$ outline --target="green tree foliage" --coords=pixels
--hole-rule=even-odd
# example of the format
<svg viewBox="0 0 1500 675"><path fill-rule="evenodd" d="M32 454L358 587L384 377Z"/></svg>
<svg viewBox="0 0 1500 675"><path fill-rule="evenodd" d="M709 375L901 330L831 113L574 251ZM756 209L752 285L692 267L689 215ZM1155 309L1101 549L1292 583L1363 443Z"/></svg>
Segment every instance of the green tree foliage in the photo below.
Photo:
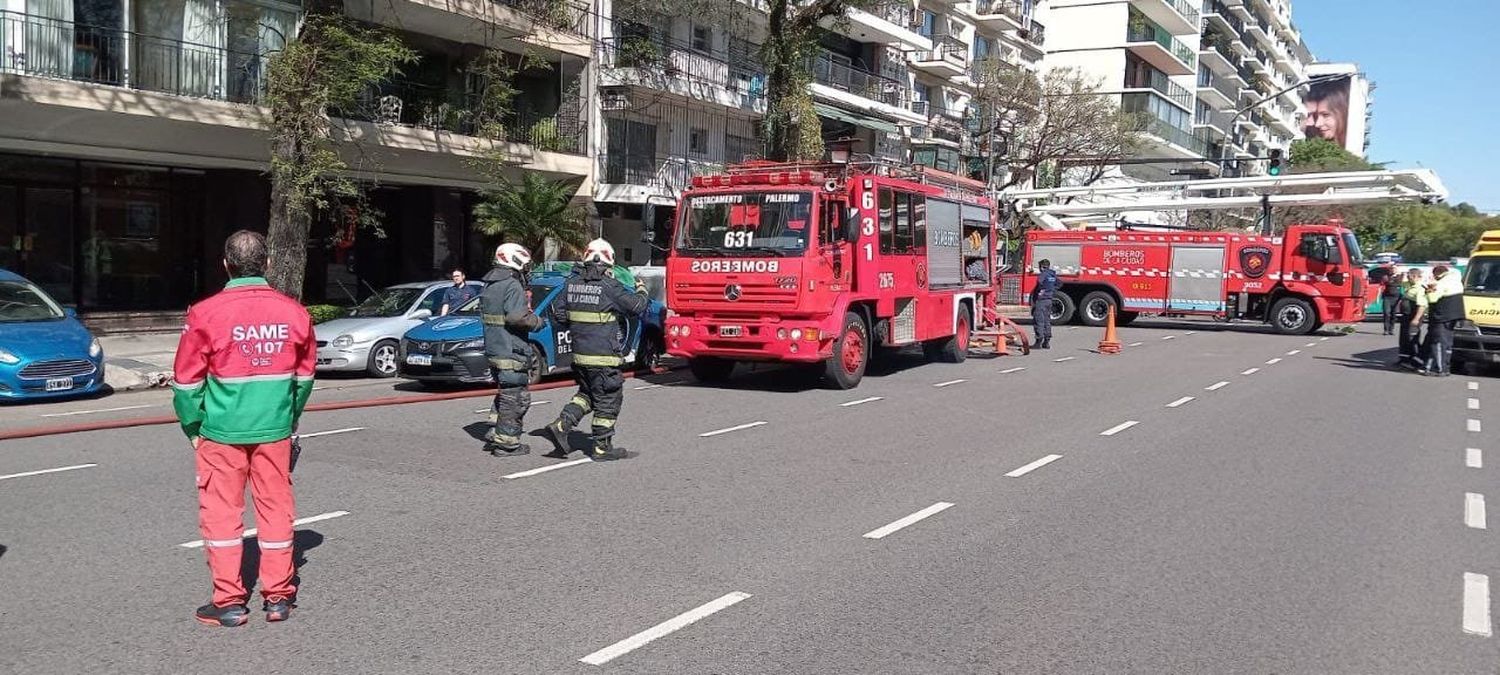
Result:
<svg viewBox="0 0 1500 675"><path fill-rule="evenodd" d="M1310 173L1344 171L1360 171L1382 168L1346 150L1335 142L1320 138L1293 141L1288 156L1293 173Z"/></svg>
<svg viewBox="0 0 1500 675"><path fill-rule="evenodd" d="M396 75L402 65L416 60L416 54L391 33L359 26L331 10L309 13L298 36L271 57L264 103L270 110L270 124L272 201L268 237L271 259L268 281L281 292L300 298L305 274L307 242L313 214L336 203L361 197L359 186L348 174L348 167L338 151L329 111L354 109L362 93Z"/></svg>
<svg viewBox="0 0 1500 675"><path fill-rule="evenodd" d="M822 158L824 148L820 122L815 111L809 86L812 80L811 63L818 53L818 38L824 21L847 21L845 14L848 9L872 7L878 0L814 0L804 3L791 0L770 0L767 38L761 49L761 58L767 74L767 111L762 123L766 157L772 161L814 160Z"/></svg>
<svg viewBox="0 0 1500 675"><path fill-rule="evenodd" d="M566 248L581 249L586 243L587 234L584 227L586 209L572 202L580 183L573 180L550 180L535 172L526 172L519 183L503 176L493 178L496 187L483 191L481 201L474 209L477 228L485 234L501 236L504 240L518 242L529 249L539 259L547 240L551 239Z"/></svg>

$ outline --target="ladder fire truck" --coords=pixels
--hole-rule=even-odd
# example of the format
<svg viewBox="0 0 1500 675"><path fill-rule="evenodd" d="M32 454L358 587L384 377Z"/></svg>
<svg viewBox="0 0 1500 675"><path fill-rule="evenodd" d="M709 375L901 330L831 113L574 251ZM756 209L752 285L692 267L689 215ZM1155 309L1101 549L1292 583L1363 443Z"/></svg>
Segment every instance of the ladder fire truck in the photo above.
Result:
<svg viewBox="0 0 1500 675"><path fill-rule="evenodd" d="M1287 225L1281 233L1270 232L1272 206L1332 206L1404 200L1430 202L1446 199L1446 191L1435 174L1427 170L1346 172L1020 191L1001 195L1017 214L1038 227L1026 233L1020 270L1002 277L1001 302L1028 305L1040 260L1049 260L1063 285L1053 300L1052 319L1059 324L1077 320L1087 325L1103 325L1112 309L1122 325L1144 314L1209 316L1224 320L1249 320L1268 323L1280 334L1307 334L1326 324L1363 321L1365 306L1374 291L1366 280L1360 247L1353 233L1340 221ZM1260 226L1228 231L1207 231L1129 223L1129 214L1241 209L1261 207Z"/></svg>
<svg viewBox="0 0 1500 675"><path fill-rule="evenodd" d="M729 167L723 174L696 177L681 197L667 269L667 352L687 359L694 375L705 382L727 379L737 362L764 361L821 364L825 381L840 390L857 386L875 349L921 344L930 359L963 362L977 328L993 330L1002 320L995 311L996 211L981 183L940 171L875 163L813 164L755 162Z"/></svg>

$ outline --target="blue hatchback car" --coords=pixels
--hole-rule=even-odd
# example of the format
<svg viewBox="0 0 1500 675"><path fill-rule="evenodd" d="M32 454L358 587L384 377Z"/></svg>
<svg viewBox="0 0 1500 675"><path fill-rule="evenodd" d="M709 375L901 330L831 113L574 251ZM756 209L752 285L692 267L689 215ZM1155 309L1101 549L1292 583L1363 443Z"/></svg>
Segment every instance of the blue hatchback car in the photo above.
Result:
<svg viewBox="0 0 1500 675"><path fill-rule="evenodd" d="M6 270L0 270L0 400L27 400L86 394L99 390L104 380L103 352L99 343L78 320L73 310L63 308L41 289L22 277Z"/></svg>
<svg viewBox="0 0 1500 675"><path fill-rule="evenodd" d="M433 318L407 331L401 342L399 376L424 383L476 383L492 381L489 365L484 355L483 330L476 299L448 316ZM544 272L533 277L529 288L533 310L547 322L529 335L533 353L533 366L530 376L533 384L543 376L568 372L571 368L571 341L567 331L555 331L550 318L549 304L561 291L566 277L557 272ZM663 351L663 323L666 306L652 299L643 319L628 318L625 327L626 361L638 368L655 367Z"/></svg>

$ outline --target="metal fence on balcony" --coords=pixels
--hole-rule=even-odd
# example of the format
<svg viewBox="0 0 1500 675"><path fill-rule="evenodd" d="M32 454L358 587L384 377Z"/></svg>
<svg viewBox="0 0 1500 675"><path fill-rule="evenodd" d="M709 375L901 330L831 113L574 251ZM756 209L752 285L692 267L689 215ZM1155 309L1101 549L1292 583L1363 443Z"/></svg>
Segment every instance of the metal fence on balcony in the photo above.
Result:
<svg viewBox="0 0 1500 675"><path fill-rule="evenodd" d="M978 0L975 4L975 14L980 15L1002 15L1010 17L1019 23L1025 20L1027 7L1031 4L1026 0Z"/></svg>
<svg viewBox="0 0 1500 675"><path fill-rule="evenodd" d="M1170 80L1168 76L1157 70L1153 69L1145 72L1133 70L1127 72L1124 86L1129 89L1151 89L1160 93L1170 100L1186 108L1192 108L1195 98L1194 93Z"/></svg>
<svg viewBox="0 0 1500 675"><path fill-rule="evenodd" d="M831 54L825 52L813 58L811 65L814 81L820 84L852 93L860 97L898 107L906 107L908 99L908 91L904 83L869 72L849 64L835 61Z"/></svg>
<svg viewBox="0 0 1500 675"><path fill-rule="evenodd" d="M266 56L120 30L0 10L0 71L130 88L184 96L241 102L256 102L263 91Z"/></svg>
<svg viewBox="0 0 1500 675"><path fill-rule="evenodd" d="M1131 43L1154 42L1170 52L1181 61L1191 66L1196 65L1196 52L1166 31L1148 19L1144 15L1132 10L1127 28L1127 34L1126 41Z"/></svg>
<svg viewBox="0 0 1500 675"><path fill-rule="evenodd" d="M465 135L487 135L507 142L529 145L537 150L579 155L587 153L586 132L578 101L566 101L556 111L544 112L527 109L525 92L518 94L516 108L490 120L478 94L413 82L394 81L385 83L365 94L353 110L332 111L336 116L384 125L398 125Z"/></svg>
<svg viewBox="0 0 1500 675"><path fill-rule="evenodd" d="M1203 67L1199 72L1198 83L1198 88L1211 88L1217 91L1232 101L1237 100L1240 92L1239 86Z"/></svg>
<svg viewBox="0 0 1500 675"><path fill-rule="evenodd" d="M759 46L747 42L732 61L692 50L689 46L664 39L633 36L608 38L602 41L601 67L610 68L635 68L644 75L663 75L684 77L696 83L710 84L732 89L745 89L747 94L756 79L765 76L758 60Z"/></svg>
<svg viewBox="0 0 1500 675"><path fill-rule="evenodd" d="M916 25L916 14L912 4L900 2L890 2L863 9L867 12L879 18L904 28L909 28Z"/></svg>
<svg viewBox="0 0 1500 675"><path fill-rule="evenodd" d="M534 18L539 23L557 30L561 30L584 36L592 36L594 28L593 18L590 5L586 3L577 3L566 0L493 0L499 4L511 7Z"/></svg>
<svg viewBox="0 0 1500 675"><path fill-rule="evenodd" d="M962 69L968 66L970 48L957 38L952 36L939 36L934 38L934 48L927 52L919 52L916 60L925 62L946 61L956 65Z"/></svg>
<svg viewBox="0 0 1500 675"><path fill-rule="evenodd" d="M1046 31L1045 24L1032 20L1028 28L1024 29L1019 33L1022 38L1039 47L1045 44Z"/></svg>
<svg viewBox="0 0 1500 675"><path fill-rule="evenodd" d="M1201 16L1199 11L1190 0L1167 0L1169 5L1171 5L1178 13L1187 18L1189 22L1195 25L1199 24Z"/></svg>
<svg viewBox="0 0 1500 675"><path fill-rule="evenodd" d="M1221 0L1204 0L1202 12L1205 15L1218 15L1234 30L1237 37L1243 35L1244 31L1244 22L1227 8Z"/></svg>

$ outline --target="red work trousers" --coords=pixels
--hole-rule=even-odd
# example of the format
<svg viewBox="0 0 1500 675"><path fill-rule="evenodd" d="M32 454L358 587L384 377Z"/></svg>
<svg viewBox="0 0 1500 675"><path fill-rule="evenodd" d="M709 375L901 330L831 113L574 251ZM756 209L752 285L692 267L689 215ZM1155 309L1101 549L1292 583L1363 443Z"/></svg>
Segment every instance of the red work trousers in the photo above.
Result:
<svg viewBox="0 0 1500 675"><path fill-rule="evenodd" d="M290 598L295 595L293 553L293 525L295 506L290 477L290 439L252 445L229 445L203 439L196 450L200 529L213 582L212 603L217 606L247 603L248 593L241 578L244 525L245 487L248 478L254 504L259 552L259 581L263 597L280 596Z"/></svg>

